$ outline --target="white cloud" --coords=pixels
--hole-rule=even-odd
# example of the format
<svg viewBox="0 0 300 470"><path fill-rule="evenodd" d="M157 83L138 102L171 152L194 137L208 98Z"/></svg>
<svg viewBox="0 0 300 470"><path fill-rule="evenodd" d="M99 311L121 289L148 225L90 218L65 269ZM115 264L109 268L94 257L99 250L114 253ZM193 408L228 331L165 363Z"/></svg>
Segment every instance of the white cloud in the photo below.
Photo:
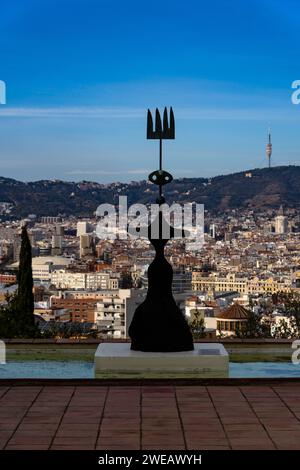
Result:
<svg viewBox="0 0 300 470"><path fill-rule="evenodd" d="M10 117L17 118L96 118L114 119L145 118L146 108L114 107L47 107L43 108L39 107L6 107L0 108L0 118ZM251 120L286 120L295 119L294 109L287 108L245 108L204 106L206 107L185 108L181 107L175 107L176 117L181 119L200 120L243 120L247 121Z"/></svg>
<svg viewBox="0 0 300 470"><path fill-rule="evenodd" d="M110 170L82 170L78 169L76 170L72 170L65 173L66 175L75 176L82 176L87 175L85 176L94 175L109 175L113 176L118 175L144 175L145 177L153 170L147 169L133 169L116 171ZM192 174L194 171L190 169L177 169L179 170L175 170L171 171L175 174L178 174L179 176L183 174Z"/></svg>
<svg viewBox="0 0 300 470"><path fill-rule="evenodd" d="M43 118L121 118L140 117L145 115L145 110L136 108L117 108L95 107L48 107L43 108L39 107L6 107L0 110L0 117L10 117Z"/></svg>
<svg viewBox="0 0 300 470"><path fill-rule="evenodd" d="M150 170L144 169L134 169L130 170L113 171L109 170L73 170L66 172L66 174L71 175L122 175L129 175L146 174Z"/></svg>

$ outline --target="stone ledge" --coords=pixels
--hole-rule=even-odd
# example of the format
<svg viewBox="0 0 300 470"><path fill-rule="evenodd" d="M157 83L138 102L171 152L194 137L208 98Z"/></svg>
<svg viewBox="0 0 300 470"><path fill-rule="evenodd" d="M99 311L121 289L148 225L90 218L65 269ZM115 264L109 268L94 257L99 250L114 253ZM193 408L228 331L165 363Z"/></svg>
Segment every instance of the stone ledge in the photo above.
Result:
<svg viewBox="0 0 300 470"><path fill-rule="evenodd" d="M95 354L95 376L99 378L116 378L120 377L131 378L158 378L162 377L166 378L205 377L228 377L229 361L228 354L223 345L216 343L195 343L193 351L171 352L144 352L130 350L130 343L103 343L99 345Z"/></svg>

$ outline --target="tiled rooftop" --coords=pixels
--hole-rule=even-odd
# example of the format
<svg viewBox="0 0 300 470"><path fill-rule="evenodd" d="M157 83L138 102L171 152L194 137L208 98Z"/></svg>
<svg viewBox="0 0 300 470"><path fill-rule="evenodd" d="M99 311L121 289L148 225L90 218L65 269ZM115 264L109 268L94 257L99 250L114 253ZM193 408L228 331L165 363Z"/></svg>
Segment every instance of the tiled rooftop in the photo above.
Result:
<svg viewBox="0 0 300 470"><path fill-rule="evenodd" d="M147 385L72 385L56 384L14 385L2 383L0 387L0 449L97 449L106 450L161 449L165 450L246 449L300 449L300 382L280 382L272 384L236 385Z"/></svg>

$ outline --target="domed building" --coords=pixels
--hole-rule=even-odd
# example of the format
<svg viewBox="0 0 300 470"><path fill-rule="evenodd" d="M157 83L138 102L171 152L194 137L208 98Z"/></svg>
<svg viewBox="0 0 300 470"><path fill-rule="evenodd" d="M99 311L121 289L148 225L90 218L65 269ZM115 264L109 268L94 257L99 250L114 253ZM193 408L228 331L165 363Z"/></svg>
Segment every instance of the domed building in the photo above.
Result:
<svg viewBox="0 0 300 470"><path fill-rule="evenodd" d="M236 334L236 330L241 329L243 325L247 322L249 317L250 311L248 310L238 303L233 303L232 305L225 309L219 312L216 318L217 324L217 334L221 334L227 336L231 336Z"/></svg>

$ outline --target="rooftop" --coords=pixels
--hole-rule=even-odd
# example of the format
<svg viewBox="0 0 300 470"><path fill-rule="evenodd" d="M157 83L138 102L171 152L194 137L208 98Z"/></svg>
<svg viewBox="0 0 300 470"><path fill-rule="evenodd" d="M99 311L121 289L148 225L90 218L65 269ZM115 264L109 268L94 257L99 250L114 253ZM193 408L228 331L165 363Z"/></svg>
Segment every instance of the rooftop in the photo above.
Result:
<svg viewBox="0 0 300 470"><path fill-rule="evenodd" d="M153 382L143 383L123 381L114 384L97 380L84 381L6 380L0 381L0 449L87 449L109 450L158 449L171 450L221 449L300 449L300 380L242 380L198 381L185 384L181 382Z"/></svg>
<svg viewBox="0 0 300 470"><path fill-rule="evenodd" d="M247 320L249 316L249 311L247 310L241 305L237 303L234 303L226 309L218 313L217 317L221 319L243 320Z"/></svg>

